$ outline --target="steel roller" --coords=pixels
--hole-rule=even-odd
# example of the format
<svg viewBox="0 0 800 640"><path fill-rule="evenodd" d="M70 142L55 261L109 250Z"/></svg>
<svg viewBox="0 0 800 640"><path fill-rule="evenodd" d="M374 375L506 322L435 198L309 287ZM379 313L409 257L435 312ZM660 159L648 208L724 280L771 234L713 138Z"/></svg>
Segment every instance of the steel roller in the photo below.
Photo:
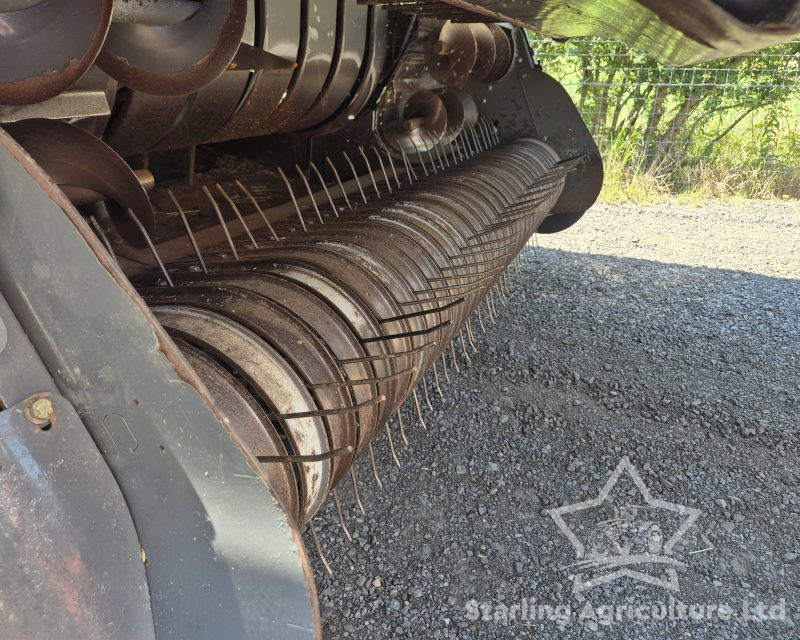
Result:
<svg viewBox="0 0 800 640"><path fill-rule="evenodd" d="M328 200L295 210L298 215L258 228L247 227L245 204L207 194L220 212L226 242L197 251L198 260L168 261L163 271L138 276L133 282L191 361L205 365L208 388L228 398L220 404L229 415L228 426L244 444L253 465L298 524L309 522L325 499L382 432L394 439L389 423L410 396L419 404L416 386L432 368L446 376L459 366L456 348L468 358L467 341L472 339L472 319L482 304L493 315L493 290L502 289L502 275L559 197L566 176L578 160L563 161L546 143L526 138L499 147L490 130L469 149L462 135L463 155L432 156L427 179L421 173L421 157L400 173L385 170L390 158L375 150L369 178L359 204L328 194ZM225 220L220 204L228 215L235 206L236 220Z"/></svg>

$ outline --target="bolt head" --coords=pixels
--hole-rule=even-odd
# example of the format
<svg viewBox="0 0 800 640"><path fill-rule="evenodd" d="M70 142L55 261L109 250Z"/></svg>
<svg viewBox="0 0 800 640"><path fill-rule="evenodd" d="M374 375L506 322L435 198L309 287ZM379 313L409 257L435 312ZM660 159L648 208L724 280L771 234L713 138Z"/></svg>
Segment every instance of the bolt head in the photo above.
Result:
<svg viewBox="0 0 800 640"><path fill-rule="evenodd" d="M31 406L31 413L34 418L41 420L48 420L54 414L54 408L50 399L46 398L39 398Z"/></svg>

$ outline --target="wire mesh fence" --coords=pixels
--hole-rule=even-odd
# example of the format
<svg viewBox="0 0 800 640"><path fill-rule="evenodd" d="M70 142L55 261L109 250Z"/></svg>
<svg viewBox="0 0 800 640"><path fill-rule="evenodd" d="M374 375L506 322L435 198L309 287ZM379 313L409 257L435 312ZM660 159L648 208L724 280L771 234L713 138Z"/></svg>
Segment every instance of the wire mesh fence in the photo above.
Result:
<svg viewBox="0 0 800 640"><path fill-rule="evenodd" d="M667 193L699 192L706 196L737 195L748 197L800 197L800 41L790 42L767 50L690 68L668 68L649 57L612 40L576 39L561 43L530 36L535 59L570 92L605 157L609 190L646 189Z"/></svg>

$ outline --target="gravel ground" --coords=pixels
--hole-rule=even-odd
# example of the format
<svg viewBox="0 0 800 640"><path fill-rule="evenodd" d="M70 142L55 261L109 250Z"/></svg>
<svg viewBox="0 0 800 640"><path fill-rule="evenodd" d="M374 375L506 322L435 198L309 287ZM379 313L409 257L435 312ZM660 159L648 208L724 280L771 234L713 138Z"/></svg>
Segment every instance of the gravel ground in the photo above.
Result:
<svg viewBox="0 0 800 640"><path fill-rule="evenodd" d="M530 250L500 321L479 339L479 351L452 381L424 415L429 430L423 432L408 402L404 413L411 446L403 449L395 427L401 469L393 467L384 436L375 443L384 490L377 487L367 460L357 465L366 517L357 510L349 484L339 493L353 542L342 535L333 504L327 504L315 522L333 577L327 576L307 536L316 575L326 638L676 638L800 638L800 469L798 462L800 396L800 207L795 203L713 204L698 208L670 205L647 207L598 205L567 233L537 237L538 248ZM596 498L626 455L651 494L648 498L625 471L599 506L563 515L565 524L585 546L585 559L611 558L612 565L582 560L548 510ZM572 586L604 575L608 582L584 590ZM625 566L640 573L612 578L613 566ZM641 563L613 565L642 553L650 553ZM696 620L686 620L680 604L692 605ZM699 513L683 536L677 528ZM650 562L653 554L677 563Z"/></svg>

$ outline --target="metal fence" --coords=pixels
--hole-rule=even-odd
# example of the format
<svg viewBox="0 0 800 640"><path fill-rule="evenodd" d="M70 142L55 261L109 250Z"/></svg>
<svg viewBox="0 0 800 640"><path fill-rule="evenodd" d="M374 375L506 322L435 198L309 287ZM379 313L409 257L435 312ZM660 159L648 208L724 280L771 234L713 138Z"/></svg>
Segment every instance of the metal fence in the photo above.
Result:
<svg viewBox="0 0 800 640"><path fill-rule="evenodd" d="M647 179L654 189L675 193L701 189L709 196L733 194L748 197L800 197L800 41L787 43L767 50L690 68L669 68L617 42L597 39L574 39L562 44L530 36L535 58L568 89L605 156L610 179L637 180Z"/></svg>

